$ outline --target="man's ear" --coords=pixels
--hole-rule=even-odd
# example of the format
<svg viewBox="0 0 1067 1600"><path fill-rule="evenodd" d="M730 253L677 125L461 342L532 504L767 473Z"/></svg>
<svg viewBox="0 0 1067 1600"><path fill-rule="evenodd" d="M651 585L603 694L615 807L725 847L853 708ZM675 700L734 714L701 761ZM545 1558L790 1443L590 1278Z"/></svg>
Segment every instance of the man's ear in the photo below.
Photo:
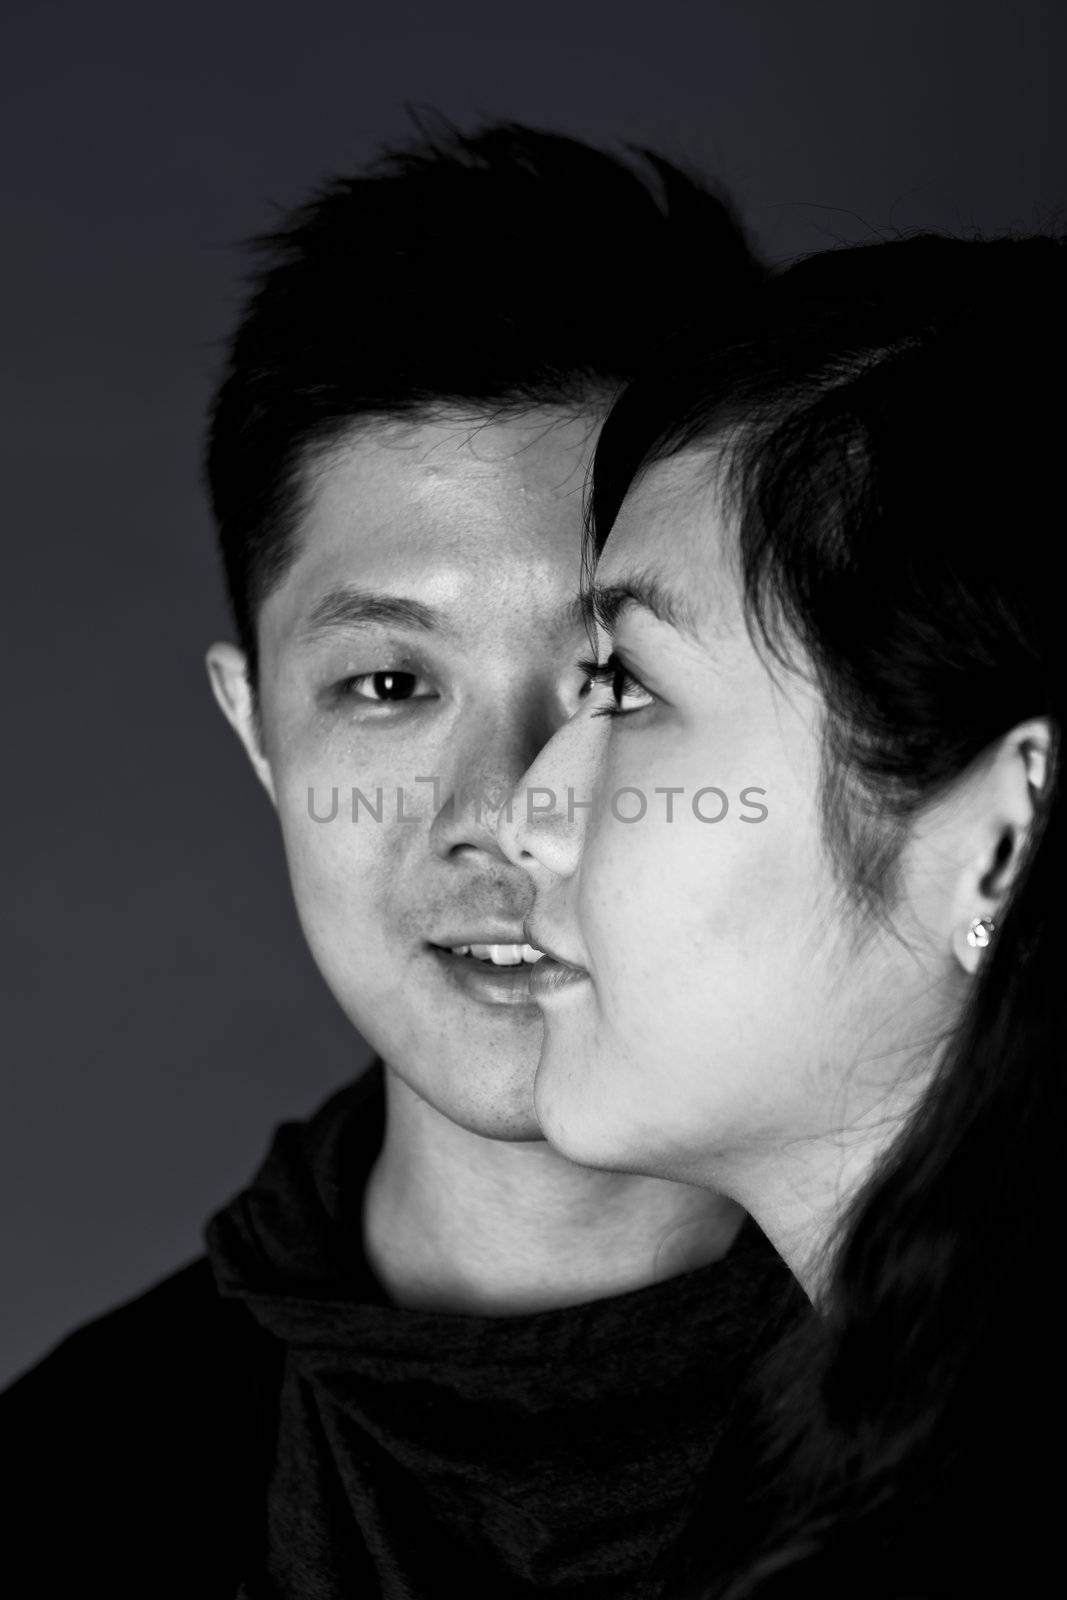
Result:
<svg viewBox="0 0 1067 1600"><path fill-rule="evenodd" d="M958 882L952 938L953 952L966 973L976 972L991 930L978 930L978 938L967 936L981 918L992 924L992 938L1036 835L1049 787L1053 744L1051 727L1047 719L1036 719L1013 728L986 758L967 805L970 826L966 864Z"/></svg>
<svg viewBox="0 0 1067 1600"><path fill-rule="evenodd" d="M231 644L217 641L208 648L205 660L214 697L227 720L238 736L257 776L275 804L276 800L273 778L269 763L263 751L257 702L249 677L247 660L243 651Z"/></svg>

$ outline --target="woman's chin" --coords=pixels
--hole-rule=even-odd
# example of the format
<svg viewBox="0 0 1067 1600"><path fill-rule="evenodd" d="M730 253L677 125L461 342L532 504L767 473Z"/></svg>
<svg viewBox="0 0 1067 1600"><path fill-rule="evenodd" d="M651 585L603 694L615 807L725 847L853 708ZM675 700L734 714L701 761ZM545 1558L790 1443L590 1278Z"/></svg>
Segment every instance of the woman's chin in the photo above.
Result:
<svg viewBox="0 0 1067 1600"><path fill-rule="evenodd" d="M565 1040L548 1025L534 1082L534 1113L544 1138L559 1154L578 1166L630 1175L664 1179L699 1188L722 1190L735 1165L728 1159L732 1142L724 1132L725 1109L718 1120L707 1107L703 1120L694 1117L688 1103L676 1107L673 1123L668 1116L669 1106L664 1093L649 1098L647 1073L628 1078L626 1054L615 1048L595 1049L589 1040Z"/></svg>
<svg viewBox="0 0 1067 1600"><path fill-rule="evenodd" d="M534 1085L534 1109L544 1137L563 1156L578 1165L618 1171L628 1170L628 1156L633 1157L633 1143L619 1124L620 1094L610 1077L597 1069L595 1056L571 1045L565 1050L548 1028Z"/></svg>

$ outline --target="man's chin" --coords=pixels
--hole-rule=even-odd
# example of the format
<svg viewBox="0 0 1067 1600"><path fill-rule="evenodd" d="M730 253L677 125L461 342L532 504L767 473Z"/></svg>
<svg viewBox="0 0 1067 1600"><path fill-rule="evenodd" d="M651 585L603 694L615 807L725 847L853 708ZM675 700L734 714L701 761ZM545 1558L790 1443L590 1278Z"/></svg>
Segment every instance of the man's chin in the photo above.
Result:
<svg viewBox="0 0 1067 1600"><path fill-rule="evenodd" d="M532 1108L532 1084L519 1102L487 1092L484 1096L473 1095L466 1089L455 1094L431 1090L425 1091L415 1090L437 1114L466 1132L488 1140L509 1143L544 1143L544 1136Z"/></svg>
<svg viewBox="0 0 1067 1600"><path fill-rule="evenodd" d="M544 1143L544 1137L534 1111L533 1088L537 1057L520 1068L502 1072L498 1063L438 1063L436 1071L426 1063L387 1062L387 1071L393 1081L391 1098L414 1099L422 1104L420 1109L480 1138L507 1143Z"/></svg>

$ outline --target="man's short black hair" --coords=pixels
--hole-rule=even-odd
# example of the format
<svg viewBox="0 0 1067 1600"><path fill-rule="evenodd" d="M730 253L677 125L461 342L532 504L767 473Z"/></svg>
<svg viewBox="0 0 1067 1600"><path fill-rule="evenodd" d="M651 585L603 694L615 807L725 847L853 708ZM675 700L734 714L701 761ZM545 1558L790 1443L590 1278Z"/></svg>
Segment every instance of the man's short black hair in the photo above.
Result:
<svg viewBox="0 0 1067 1600"><path fill-rule="evenodd" d="M234 616L256 682L256 613L293 558L306 464L365 421L428 418L447 411L513 413L545 406L604 406L661 339L701 313L728 312L762 275L729 202L652 151L632 149L627 160L566 136L505 122L466 135L443 123L404 147L388 148L362 172L329 180L274 231L252 242L260 261L213 408L206 470Z"/></svg>

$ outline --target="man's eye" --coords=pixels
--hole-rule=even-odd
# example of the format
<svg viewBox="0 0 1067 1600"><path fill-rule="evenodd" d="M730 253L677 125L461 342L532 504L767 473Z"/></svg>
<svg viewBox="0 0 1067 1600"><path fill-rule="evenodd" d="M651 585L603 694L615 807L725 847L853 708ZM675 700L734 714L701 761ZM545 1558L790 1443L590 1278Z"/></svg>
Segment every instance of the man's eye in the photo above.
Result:
<svg viewBox="0 0 1067 1600"><path fill-rule="evenodd" d="M383 670L354 676L345 680L339 686L339 692L344 697L378 704L393 703L434 697L427 680L412 672L400 670Z"/></svg>

